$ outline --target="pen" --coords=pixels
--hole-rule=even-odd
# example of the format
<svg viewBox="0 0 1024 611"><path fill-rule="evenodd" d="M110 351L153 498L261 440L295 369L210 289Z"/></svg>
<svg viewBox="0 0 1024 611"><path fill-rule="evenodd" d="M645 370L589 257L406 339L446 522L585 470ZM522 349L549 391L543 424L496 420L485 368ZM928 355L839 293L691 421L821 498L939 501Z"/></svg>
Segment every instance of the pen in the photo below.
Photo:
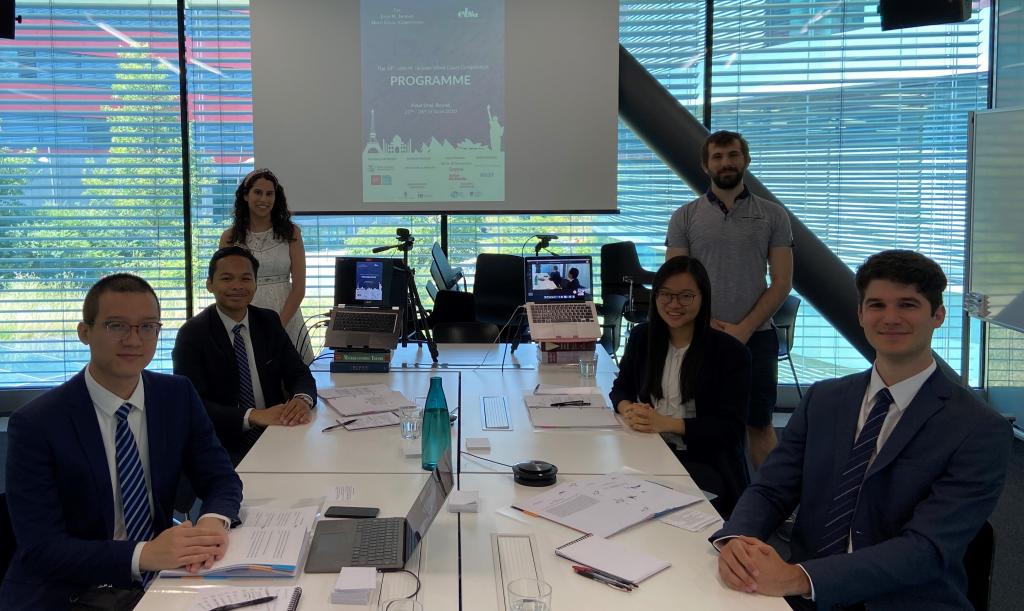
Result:
<svg viewBox="0 0 1024 611"><path fill-rule="evenodd" d="M324 428L321 432L324 433L331 431L351 423L355 421L354 420L343 423L336 419L336 424Z"/></svg>
<svg viewBox="0 0 1024 611"><path fill-rule="evenodd" d="M589 572L629 587L632 588L637 588L639 587L637 583L623 579L617 576L595 568L587 566L573 565L573 569L579 571Z"/></svg>
<svg viewBox="0 0 1024 611"><path fill-rule="evenodd" d="M581 576L604 584L615 589L625 592L631 592L633 588L622 582L615 581L579 567L574 566L573 568L575 573Z"/></svg>
<svg viewBox="0 0 1024 611"><path fill-rule="evenodd" d="M242 608L258 605L276 600L277 596L266 596L250 600L228 604L211 609L211 611L229 611Z"/></svg>
<svg viewBox="0 0 1024 611"><path fill-rule="evenodd" d="M574 406L590 406L591 404L585 401L580 401L576 401L556 402L550 404L551 407Z"/></svg>

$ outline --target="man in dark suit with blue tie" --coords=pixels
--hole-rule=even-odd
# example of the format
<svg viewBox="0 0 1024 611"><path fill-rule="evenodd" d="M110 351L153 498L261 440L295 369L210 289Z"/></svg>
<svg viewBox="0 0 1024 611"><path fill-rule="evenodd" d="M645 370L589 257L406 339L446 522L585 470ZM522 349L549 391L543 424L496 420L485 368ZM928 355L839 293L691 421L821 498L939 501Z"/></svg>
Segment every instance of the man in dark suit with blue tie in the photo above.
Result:
<svg viewBox="0 0 1024 611"><path fill-rule="evenodd" d="M145 371L155 352L161 325L159 303L151 286L136 275L116 274L99 280L86 295L78 336L91 352L88 366L69 380L13 413L8 426L7 497L17 548L0 591L0 609L66 609L99 593L98 585L110 584L130 594L158 570L185 567L193 571L222 557L227 547L227 529L237 518L243 489L192 385L184 378ZM203 500L201 515L194 527L189 521L172 527L171 508L178 480L184 474Z"/></svg>
<svg viewBox="0 0 1024 611"><path fill-rule="evenodd" d="M710 539L720 551L719 574L724 583L735 590L787 597L794 608L924 611L973 609L966 598L967 583L963 559L966 547L992 512L1003 486L1013 436L1006 420L938 369L931 351L931 336L946 317L941 297L947 281L937 263L912 251L886 251L870 257L857 271L858 318L877 355L870 371L813 385L792 417L780 442L739 501L728 522ZM786 562L764 541L799 506L791 542L791 562Z"/></svg>
<svg viewBox="0 0 1024 611"><path fill-rule="evenodd" d="M231 457L233 464L237 465L268 426L305 424L311 421L316 394L315 380L293 345L276 312L250 305L256 290L258 261L246 248L230 245L215 252L209 264L207 290L214 295L215 302L184 324L178 333L172 354L175 372L191 380L203 401L219 438Z"/></svg>

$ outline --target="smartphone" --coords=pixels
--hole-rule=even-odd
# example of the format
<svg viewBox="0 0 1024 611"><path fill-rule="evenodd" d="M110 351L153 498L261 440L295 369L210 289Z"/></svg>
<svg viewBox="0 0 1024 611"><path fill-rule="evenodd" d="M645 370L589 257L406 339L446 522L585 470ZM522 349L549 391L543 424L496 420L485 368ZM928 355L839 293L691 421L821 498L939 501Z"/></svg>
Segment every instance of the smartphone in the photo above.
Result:
<svg viewBox="0 0 1024 611"><path fill-rule="evenodd" d="M379 513L379 508L373 507L360 507L338 506L330 506L323 515L328 518L375 518Z"/></svg>

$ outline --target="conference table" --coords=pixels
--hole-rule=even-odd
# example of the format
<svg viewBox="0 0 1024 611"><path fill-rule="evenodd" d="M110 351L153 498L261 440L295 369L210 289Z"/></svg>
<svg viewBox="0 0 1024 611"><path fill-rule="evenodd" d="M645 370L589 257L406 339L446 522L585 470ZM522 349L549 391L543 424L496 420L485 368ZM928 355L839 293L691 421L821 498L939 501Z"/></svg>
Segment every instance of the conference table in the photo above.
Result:
<svg viewBox="0 0 1024 611"><path fill-rule="evenodd" d="M575 575L569 561L554 555L554 548L579 537L578 531L514 510L511 505L551 489L516 485L510 470L502 465L529 459L542 459L558 466L558 484L615 472L631 472L684 493L701 494L659 436L634 432L625 427L593 429L536 429L529 421L523 398L540 384L598 387L606 396L617 369L611 359L599 349L596 378L580 378L577 367L540 364L535 344L521 345L513 353L508 345L441 345L438 363L434 363L424 346L412 345L395 350L390 373L330 373L321 359L312 366L319 389L381 383L402 392L407 398L422 401L432 376L440 375L450 411L458 416L451 432L457 489L479 492L477 513L454 513L442 509L405 567L420 578L421 587L416 596L426 611L507 611L503 586L516 577L538 577L552 585L552 611L619 609L745 609L784 610L790 607L781 599L735 592L724 587L717 578L717 554L706 540L716 525L694 533L657 520L641 523L613 536L615 541L672 563L669 568L644 581L638 589L627 594ZM268 428L237 469L244 485L245 504L256 506L269 501L295 506L320 503L380 507L380 517L404 516L427 478L418 456L407 456L397 427L321 432L341 417L321 401L310 425ZM401 572L379 574L379 586L368 605L331 605L328 598L337 575L301 573L290 579L156 579L137 609L144 611L188 609L214 587L298 585L304 589L298 609L376 610L380 601L409 595L415 590L415 578ZM480 398L485 396L503 396L508 407L511 430L484 430ZM487 437L491 450L472 450L480 459L464 454L466 437ZM338 487L346 487L352 497L342 502L324 502ZM712 506L703 500L696 509L713 514Z"/></svg>

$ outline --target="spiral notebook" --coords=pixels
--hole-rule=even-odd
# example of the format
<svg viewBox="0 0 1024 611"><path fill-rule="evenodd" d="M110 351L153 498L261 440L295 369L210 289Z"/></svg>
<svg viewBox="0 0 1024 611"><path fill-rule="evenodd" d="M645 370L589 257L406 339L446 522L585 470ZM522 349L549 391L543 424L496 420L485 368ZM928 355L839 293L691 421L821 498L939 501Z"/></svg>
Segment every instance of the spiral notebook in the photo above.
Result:
<svg viewBox="0 0 1024 611"><path fill-rule="evenodd" d="M271 596L276 597L273 601L245 607L246 611L296 611L302 592L302 587L268 587L232 588L224 587L204 590L202 597L190 606L189 611L209 611L224 606Z"/></svg>
<svg viewBox="0 0 1024 611"><path fill-rule="evenodd" d="M668 562L609 540L588 534L556 548L555 554L579 564L595 569L624 581L637 584L672 565Z"/></svg>

